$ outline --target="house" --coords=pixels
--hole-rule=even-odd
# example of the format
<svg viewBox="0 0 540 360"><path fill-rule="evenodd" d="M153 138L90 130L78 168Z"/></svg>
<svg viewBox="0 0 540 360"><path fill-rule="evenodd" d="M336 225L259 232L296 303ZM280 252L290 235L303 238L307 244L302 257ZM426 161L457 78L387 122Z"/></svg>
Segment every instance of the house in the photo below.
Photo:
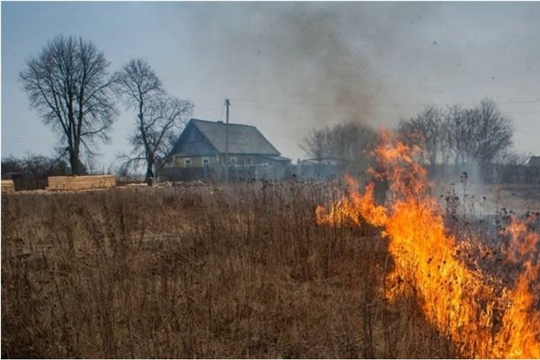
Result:
<svg viewBox="0 0 540 360"><path fill-rule="evenodd" d="M286 176L286 169L291 160L283 156L260 132L256 127L242 124L226 124L221 121L211 121L195 119L191 119L187 124L170 153L168 163L160 172L160 177L170 180L193 180L197 179L216 180L223 179L225 171L226 153L228 149L229 169L229 180L257 179L261 178L281 179ZM228 128L228 146L227 143L227 126Z"/></svg>
<svg viewBox="0 0 540 360"><path fill-rule="evenodd" d="M529 160L528 161L528 166L537 167L539 167L540 169L540 156L531 156Z"/></svg>

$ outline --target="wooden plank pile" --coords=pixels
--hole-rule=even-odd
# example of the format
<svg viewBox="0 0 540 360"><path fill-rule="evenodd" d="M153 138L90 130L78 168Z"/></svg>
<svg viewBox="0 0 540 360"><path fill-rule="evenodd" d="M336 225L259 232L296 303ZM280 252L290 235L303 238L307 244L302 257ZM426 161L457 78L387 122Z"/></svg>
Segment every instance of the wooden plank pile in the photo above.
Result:
<svg viewBox="0 0 540 360"><path fill-rule="evenodd" d="M131 184L126 184L125 187L130 188L149 187L147 183L129 183Z"/></svg>
<svg viewBox="0 0 540 360"><path fill-rule="evenodd" d="M15 192L15 188L13 180L1 180L1 190L2 194L6 194L13 193Z"/></svg>
<svg viewBox="0 0 540 360"><path fill-rule="evenodd" d="M53 176L48 178L48 185L47 190L52 191L71 190L71 191L95 189L101 189L112 188L116 186L116 179L114 175L94 175L90 176Z"/></svg>

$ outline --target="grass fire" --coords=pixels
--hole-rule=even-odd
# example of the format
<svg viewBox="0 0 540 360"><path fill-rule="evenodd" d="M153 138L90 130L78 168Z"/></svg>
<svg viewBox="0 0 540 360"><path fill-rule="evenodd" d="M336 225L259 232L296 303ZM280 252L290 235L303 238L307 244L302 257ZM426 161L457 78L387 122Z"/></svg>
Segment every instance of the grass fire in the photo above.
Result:
<svg viewBox="0 0 540 360"><path fill-rule="evenodd" d="M57 2L13 1L2 3L1 222L1 357L9 358L540 358L540 36L540 2L122 2Z"/></svg>
<svg viewBox="0 0 540 360"><path fill-rule="evenodd" d="M373 152L380 166L362 181L348 176L345 183L335 179L324 182L301 181L259 182L218 185L188 185L180 187L116 189L96 192L28 193L2 196L2 355L6 357L332 357L462 357L527 358L539 356L538 243L537 214L500 214L493 225L481 219L464 218L444 208L434 195L426 170L415 161L419 149L405 145L382 131L380 144ZM385 201L376 201L377 184L382 178L390 183Z"/></svg>
<svg viewBox="0 0 540 360"><path fill-rule="evenodd" d="M507 261L522 263L522 270L518 274L513 286L505 287L492 274L475 271L462 262L457 254L460 248L455 237L446 230L439 204L429 193L429 185L424 168L414 161L417 149L393 141L389 132L382 135L383 142L374 152L381 163L389 169L387 175L391 180L392 199L387 207L375 204L372 186L368 186L364 194L358 192L359 184L348 177L350 194L333 205L328 212L321 207L317 208L317 221L322 225L339 226L350 220L359 227L368 224L381 228L389 240L388 248L394 263L394 269L387 274L389 290L383 295L393 300L407 292L412 292L418 297L424 314L431 323L454 340L464 356L508 358L540 358L540 312L538 306L538 280L540 267L537 248L540 235L531 226L537 214L523 220L513 216L504 231L511 237L511 245L508 249Z"/></svg>

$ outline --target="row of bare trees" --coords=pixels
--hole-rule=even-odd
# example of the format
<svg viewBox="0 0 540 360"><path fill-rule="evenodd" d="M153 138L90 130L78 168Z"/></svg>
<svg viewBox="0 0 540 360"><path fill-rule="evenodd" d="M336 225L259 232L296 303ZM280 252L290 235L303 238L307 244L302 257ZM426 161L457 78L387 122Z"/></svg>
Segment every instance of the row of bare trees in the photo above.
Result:
<svg viewBox="0 0 540 360"><path fill-rule="evenodd" d="M447 165L455 165L457 169L469 169L480 170L482 174L492 173L494 163L501 165L523 165L527 156L513 152L512 147L514 131L512 121L501 112L493 100L483 100L476 106L467 108L456 105L443 108L435 105L427 106L414 117L400 120L396 133L404 142L420 147L420 161L435 171L438 165L443 165L444 169L451 170ZM300 144L306 155L320 163L330 159L346 171L354 171L366 169L366 165L373 163L370 154L378 138L376 132L367 125L353 121L348 123L312 130Z"/></svg>
<svg viewBox="0 0 540 360"><path fill-rule="evenodd" d="M29 98L31 107L37 110L45 123L57 133L59 141L57 151L68 159L71 174L81 174L83 166L81 159L83 155L90 159L95 155L99 142L109 143L110 139L108 135L118 114L115 99L120 98L127 109L136 111L136 122L129 138L132 149L131 153L122 155L126 166L138 166L143 162L146 166L146 181L153 177L156 164L165 162L170 142L178 133L193 109L193 103L188 100L182 100L168 95L163 87L162 82L148 63L139 59L132 59L119 71L109 74L110 62L106 60L104 53L98 50L93 43L79 38L60 35L49 41L39 54L28 59L24 70L20 72L19 77Z"/></svg>
<svg viewBox="0 0 540 360"><path fill-rule="evenodd" d="M443 108L434 105L425 107L418 115L409 119L402 119L399 124L398 131L402 139L408 143L418 145L422 149L423 163L433 166L439 163L446 164L475 164L483 166L497 162L509 161L513 157L517 156L511 152L514 131L512 121L501 112L495 102L491 100L482 100L479 105L469 108L462 107L457 105Z"/></svg>

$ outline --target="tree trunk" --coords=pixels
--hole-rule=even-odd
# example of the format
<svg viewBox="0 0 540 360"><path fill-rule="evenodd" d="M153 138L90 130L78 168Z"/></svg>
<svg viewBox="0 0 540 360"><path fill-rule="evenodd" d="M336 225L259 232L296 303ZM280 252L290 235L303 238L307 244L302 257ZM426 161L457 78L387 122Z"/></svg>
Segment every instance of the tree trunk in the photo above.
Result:
<svg viewBox="0 0 540 360"><path fill-rule="evenodd" d="M70 150L69 153L69 158L71 170L71 175L80 175L79 157L75 150Z"/></svg>
<svg viewBox="0 0 540 360"><path fill-rule="evenodd" d="M147 168L146 172L145 181L149 186L152 186L152 180L154 177L153 167L153 163L149 161L147 163Z"/></svg>

